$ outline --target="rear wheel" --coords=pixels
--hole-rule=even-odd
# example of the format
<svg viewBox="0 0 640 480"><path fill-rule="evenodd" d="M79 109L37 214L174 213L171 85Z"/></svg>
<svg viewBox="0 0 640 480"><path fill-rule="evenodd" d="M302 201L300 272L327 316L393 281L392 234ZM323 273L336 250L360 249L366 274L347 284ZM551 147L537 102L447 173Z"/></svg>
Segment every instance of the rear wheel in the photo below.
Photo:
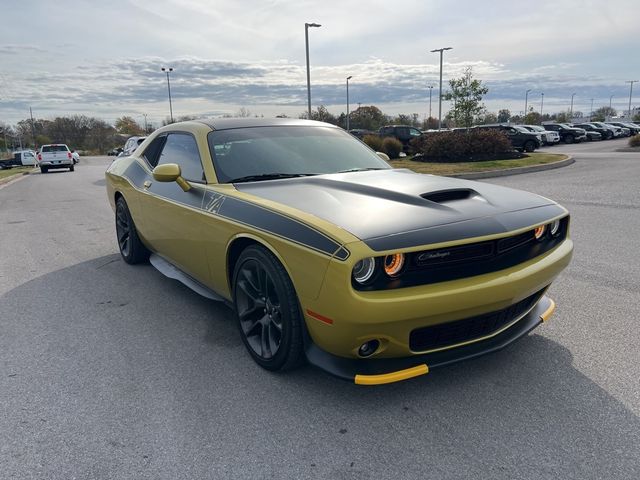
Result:
<svg viewBox="0 0 640 480"><path fill-rule="evenodd" d="M276 371L290 370L299 366L304 362L302 329L304 321L293 285L285 269L273 254L264 247L253 245L246 248L241 254L235 266L233 278L233 289L234 303L241 337L248 351L256 363L267 370Z"/></svg>
<svg viewBox="0 0 640 480"><path fill-rule="evenodd" d="M533 152L535 149L535 143L531 141L527 141L524 145L524 151L529 152Z"/></svg>
<svg viewBox="0 0 640 480"><path fill-rule="evenodd" d="M148 249L143 244L138 236L137 231L126 202L123 197L118 197L116 204L116 226L117 240L121 255L125 262L131 264L135 264L144 262L148 260L150 253Z"/></svg>

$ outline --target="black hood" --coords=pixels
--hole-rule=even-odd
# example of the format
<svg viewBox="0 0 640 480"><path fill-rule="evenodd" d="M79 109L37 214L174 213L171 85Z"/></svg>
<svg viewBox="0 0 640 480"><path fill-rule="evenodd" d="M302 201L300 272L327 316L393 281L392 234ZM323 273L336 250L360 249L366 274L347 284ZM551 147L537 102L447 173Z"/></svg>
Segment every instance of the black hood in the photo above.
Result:
<svg viewBox="0 0 640 480"><path fill-rule="evenodd" d="M548 199L530 193L490 184L416 173L405 169L394 169L326 175L289 179L235 184L238 190L266 199L281 203L314 215L346 230L365 242L374 250L402 248L506 232L543 222L566 211Z"/></svg>

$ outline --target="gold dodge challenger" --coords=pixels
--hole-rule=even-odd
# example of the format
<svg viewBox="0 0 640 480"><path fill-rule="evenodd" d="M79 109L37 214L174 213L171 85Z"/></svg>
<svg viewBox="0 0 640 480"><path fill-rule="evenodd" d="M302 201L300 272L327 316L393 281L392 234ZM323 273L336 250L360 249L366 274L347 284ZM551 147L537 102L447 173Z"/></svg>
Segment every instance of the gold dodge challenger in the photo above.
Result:
<svg viewBox="0 0 640 480"><path fill-rule="evenodd" d="M290 119L215 119L172 124L155 131L129 156L116 159L106 172L108 198L114 210L118 245L123 259L131 264L149 261L163 274L178 280L204 296L227 303L234 308L241 337L251 357L267 370L289 370L307 361L336 376L364 385L390 383L428 373L434 368L501 349L528 333L551 316L556 304L544 294L557 275L568 265L572 254L568 210L552 201L534 194L484 183L414 173L405 169L395 169L371 149L341 129L325 123Z"/></svg>

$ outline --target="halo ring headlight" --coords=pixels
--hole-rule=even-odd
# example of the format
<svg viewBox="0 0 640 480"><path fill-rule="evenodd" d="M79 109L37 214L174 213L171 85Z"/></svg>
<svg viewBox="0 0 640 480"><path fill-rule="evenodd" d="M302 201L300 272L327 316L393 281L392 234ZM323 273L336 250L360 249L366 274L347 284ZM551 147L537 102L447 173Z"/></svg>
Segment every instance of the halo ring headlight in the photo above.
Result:
<svg viewBox="0 0 640 480"><path fill-rule="evenodd" d="M376 262L373 257L368 257L358 261L354 266L352 273L354 280L358 283L362 285L366 284L373 277L375 272Z"/></svg>
<svg viewBox="0 0 640 480"><path fill-rule="evenodd" d="M546 232L546 225L540 225L534 229L534 236L536 240L542 240L543 237Z"/></svg>
<svg viewBox="0 0 640 480"><path fill-rule="evenodd" d="M559 235L560 231L560 220L555 220L549 225L549 229L551 236L555 237Z"/></svg>
<svg viewBox="0 0 640 480"><path fill-rule="evenodd" d="M398 253L385 256L383 264L385 272L389 277L395 277L399 275L403 268L405 263L405 255L402 253Z"/></svg>

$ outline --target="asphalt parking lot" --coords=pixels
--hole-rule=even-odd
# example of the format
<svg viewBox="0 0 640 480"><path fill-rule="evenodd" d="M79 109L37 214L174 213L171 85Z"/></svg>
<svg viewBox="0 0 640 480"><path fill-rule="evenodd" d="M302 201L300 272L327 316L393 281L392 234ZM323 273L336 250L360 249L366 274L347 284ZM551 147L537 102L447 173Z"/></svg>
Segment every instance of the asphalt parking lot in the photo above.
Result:
<svg viewBox="0 0 640 480"><path fill-rule="evenodd" d="M109 157L84 158L73 173L33 174L0 190L0 477L22 479L203 479L208 478L463 479L632 479L640 477L640 307L640 239L640 154L616 152L627 140L552 147L548 150L572 154L577 162L563 169L485 180L538 193L564 204L572 214L571 234L575 243L574 260L549 291L559 306L550 322L504 351L405 382L379 387L359 387L333 378L309 366L285 375L267 373L254 364L244 349L228 308L203 298L148 266L132 267L119 260L112 212L107 202L103 176Z"/></svg>

